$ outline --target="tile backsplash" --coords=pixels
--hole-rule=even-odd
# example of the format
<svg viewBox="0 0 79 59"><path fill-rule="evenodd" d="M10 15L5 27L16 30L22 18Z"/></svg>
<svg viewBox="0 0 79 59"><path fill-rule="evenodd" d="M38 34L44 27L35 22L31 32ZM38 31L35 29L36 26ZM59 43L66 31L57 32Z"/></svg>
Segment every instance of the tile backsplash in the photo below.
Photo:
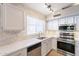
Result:
<svg viewBox="0 0 79 59"><path fill-rule="evenodd" d="M46 37L57 37L55 38L59 37L59 31L47 31L45 34Z"/></svg>
<svg viewBox="0 0 79 59"><path fill-rule="evenodd" d="M15 37L16 38L17 37L17 33L13 32L15 33L9 32L1 32L0 30L0 46L3 45L8 44L14 41L16 41Z"/></svg>
<svg viewBox="0 0 79 59"><path fill-rule="evenodd" d="M26 32L22 31L23 32L4 32L0 31L0 46L1 46L14 42L18 40L21 40L31 38L37 38L39 36L37 34L33 35L27 36Z"/></svg>

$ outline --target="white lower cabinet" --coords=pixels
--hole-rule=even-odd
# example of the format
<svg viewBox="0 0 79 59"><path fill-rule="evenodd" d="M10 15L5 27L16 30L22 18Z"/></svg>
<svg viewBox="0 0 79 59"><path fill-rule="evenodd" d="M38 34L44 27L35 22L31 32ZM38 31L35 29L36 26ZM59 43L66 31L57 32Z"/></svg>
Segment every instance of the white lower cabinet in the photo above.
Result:
<svg viewBox="0 0 79 59"><path fill-rule="evenodd" d="M19 50L8 55L6 56L27 56L27 49L25 48L20 50Z"/></svg>
<svg viewBox="0 0 79 59"><path fill-rule="evenodd" d="M57 50L57 40L58 39L54 38L52 40L52 49Z"/></svg>
<svg viewBox="0 0 79 59"><path fill-rule="evenodd" d="M57 48L57 40L53 38L52 40L52 38L48 38L48 39L42 41L41 44L41 55L44 56L48 54L48 51L49 53L52 49L52 47L55 51ZM21 49L15 52L9 54L6 56L27 56L27 48L22 48L24 49ZM79 54L79 53L77 54L78 56ZM79 50L79 49L78 48L78 50ZM35 53L36 53L36 52L35 51Z"/></svg>
<svg viewBox="0 0 79 59"><path fill-rule="evenodd" d="M78 56L79 56L79 41L76 41L75 44L75 55Z"/></svg>
<svg viewBox="0 0 79 59"><path fill-rule="evenodd" d="M41 51L41 55L43 56L47 55L47 54L52 48L52 39L47 39L43 41L42 40Z"/></svg>

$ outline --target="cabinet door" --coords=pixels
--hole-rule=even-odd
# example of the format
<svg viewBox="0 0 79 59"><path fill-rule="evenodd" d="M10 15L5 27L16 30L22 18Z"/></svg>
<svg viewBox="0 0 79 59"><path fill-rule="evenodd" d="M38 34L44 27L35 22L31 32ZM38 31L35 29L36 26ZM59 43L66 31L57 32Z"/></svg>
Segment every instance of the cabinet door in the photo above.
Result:
<svg viewBox="0 0 79 59"><path fill-rule="evenodd" d="M47 24L48 30L58 30L58 20L51 20L53 21L48 21L48 26Z"/></svg>
<svg viewBox="0 0 79 59"><path fill-rule="evenodd" d="M42 40L41 51L41 55L44 56L47 54L47 47L48 49L47 45L47 41L45 39L43 42Z"/></svg>
<svg viewBox="0 0 79 59"><path fill-rule="evenodd" d="M67 17L66 20L66 24L72 25L70 24L75 24L75 20L73 16L71 17Z"/></svg>
<svg viewBox="0 0 79 59"><path fill-rule="evenodd" d="M57 39L54 39L53 37L52 42L52 48L55 50L57 50Z"/></svg>
<svg viewBox="0 0 79 59"><path fill-rule="evenodd" d="M76 16L76 30L79 30L79 16Z"/></svg>
<svg viewBox="0 0 79 59"><path fill-rule="evenodd" d="M59 26L65 24L66 24L66 19L64 18L60 19L59 20Z"/></svg>
<svg viewBox="0 0 79 59"><path fill-rule="evenodd" d="M3 15L3 30L23 30L24 26L24 17L23 19L24 15L23 17L23 11L16 6L15 6L11 4L3 4L3 13L2 11Z"/></svg>
<svg viewBox="0 0 79 59"><path fill-rule="evenodd" d="M79 56L79 41L76 41L75 44L75 55L78 56Z"/></svg>
<svg viewBox="0 0 79 59"><path fill-rule="evenodd" d="M23 49L22 49L13 53L9 54L8 56L27 56L27 49L25 48Z"/></svg>
<svg viewBox="0 0 79 59"><path fill-rule="evenodd" d="M42 42L42 46L41 50L43 51L41 51L42 55L47 55L47 54L52 48L52 40L51 39L47 39Z"/></svg>
<svg viewBox="0 0 79 59"><path fill-rule="evenodd" d="M52 25L53 30L58 30L58 20L54 20L53 23L53 27Z"/></svg>
<svg viewBox="0 0 79 59"><path fill-rule="evenodd" d="M47 48L48 46L47 51L49 52L52 48L52 39L50 37L48 40Z"/></svg>

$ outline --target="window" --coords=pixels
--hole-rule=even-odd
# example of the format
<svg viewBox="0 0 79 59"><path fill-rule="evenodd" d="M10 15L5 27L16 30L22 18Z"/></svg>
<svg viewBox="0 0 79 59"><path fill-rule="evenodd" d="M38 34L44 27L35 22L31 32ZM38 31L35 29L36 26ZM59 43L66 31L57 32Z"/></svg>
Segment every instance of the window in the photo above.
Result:
<svg viewBox="0 0 79 59"><path fill-rule="evenodd" d="M44 32L45 28L45 21L39 19L29 16L27 16L27 33L28 35L37 33Z"/></svg>
<svg viewBox="0 0 79 59"><path fill-rule="evenodd" d="M51 20L50 21L49 20L47 24L48 30L58 30L58 20Z"/></svg>

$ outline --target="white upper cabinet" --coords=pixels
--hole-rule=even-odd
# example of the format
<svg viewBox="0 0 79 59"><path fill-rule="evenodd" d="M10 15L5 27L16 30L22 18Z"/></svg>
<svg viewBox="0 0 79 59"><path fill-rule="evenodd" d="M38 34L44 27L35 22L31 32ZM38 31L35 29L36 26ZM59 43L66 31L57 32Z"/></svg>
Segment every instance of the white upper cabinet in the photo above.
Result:
<svg viewBox="0 0 79 59"><path fill-rule="evenodd" d="M49 31L50 30L58 30L58 20L51 20L53 21L48 21L47 26Z"/></svg>
<svg viewBox="0 0 79 59"><path fill-rule="evenodd" d="M76 24L76 21L74 16L70 17L66 17L59 19L59 25L68 24L66 25Z"/></svg>
<svg viewBox="0 0 79 59"><path fill-rule="evenodd" d="M66 19L64 18L60 19L59 20L59 25L61 25L66 24Z"/></svg>
<svg viewBox="0 0 79 59"><path fill-rule="evenodd" d="M75 24L74 20L75 22L75 20L73 16L71 17L67 17L66 20L66 24L71 25L71 24Z"/></svg>
<svg viewBox="0 0 79 59"><path fill-rule="evenodd" d="M79 30L79 16L74 17L76 18L76 30Z"/></svg>
<svg viewBox="0 0 79 59"><path fill-rule="evenodd" d="M1 22L3 30L8 31L15 31L13 30L17 31L20 30L20 31L24 29L24 12L16 6L11 4L2 4L1 7L1 19L2 21Z"/></svg>

